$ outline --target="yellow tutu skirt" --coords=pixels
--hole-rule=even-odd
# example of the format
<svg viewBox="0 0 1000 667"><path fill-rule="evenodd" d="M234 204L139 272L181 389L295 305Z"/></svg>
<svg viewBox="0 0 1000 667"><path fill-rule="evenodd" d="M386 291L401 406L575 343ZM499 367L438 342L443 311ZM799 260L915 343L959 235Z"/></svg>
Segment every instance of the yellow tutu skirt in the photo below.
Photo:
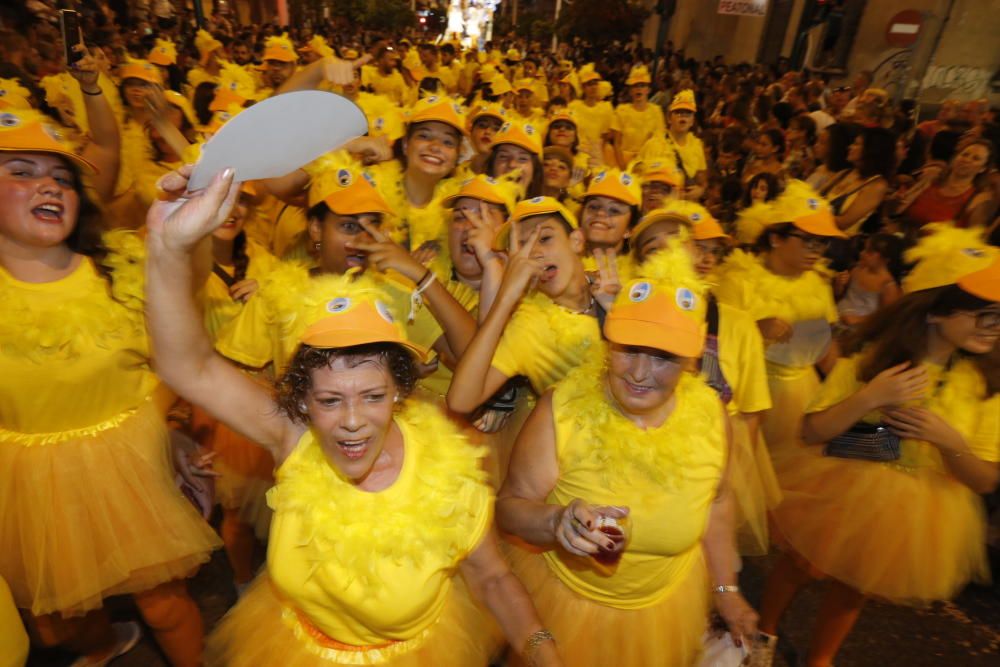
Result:
<svg viewBox="0 0 1000 667"><path fill-rule="evenodd" d="M380 647L346 647L330 640L298 616L293 608L283 603L266 573L258 577L237 604L223 619L207 641L205 664L211 667L332 667L354 665L382 665L389 667L484 667L502 645L498 631L490 616L473 601L460 577L456 577L452 591L440 619L416 639Z"/></svg>
<svg viewBox="0 0 1000 667"><path fill-rule="evenodd" d="M949 476L931 468L904 468L894 465L822 456L822 446L802 446L801 453L776 466L784 494L783 502L772 512L772 530L775 541L809 566L815 576L829 576L864 593L899 603L915 604L952 598L969 580L988 582L989 572L985 543L986 519L980 498Z"/></svg>
<svg viewBox="0 0 1000 667"><path fill-rule="evenodd" d="M263 541L267 539L272 513L266 502L266 493L274 484L273 471L276 465L270 452L217 421L213 421L209 446L216 454L213 469L222 475L215 480L216 499L222 507L228 510L238 510L239 522L253 527L256 538Z"/></svg>
<svg viewBox="0 0 1000 667"><path fill-rule="evenodd" d="M730 418L733 436L728 474L733 493L735 514L733 523L737 528L737 547L740 554L746 556L761 556L768 552L770 543L768 529L768 512L779 505L781 493L768 451L759 428L756 438L752 438L746 423L739 415Z"/></svg>
<svg viewBox="0 0 1000 667"><path fill-rule="evenodd" d="M618 609L589 600L568 588L551 570L540 553L508 544L504 549L514 570L532 598L543 625L553 633L564 665L577 667L687 667L697 664L702 651L709 610L708 576L704 561L700 559L671 593L653 605L638 609Z"/></svg>
<svg viewBox="0 0 1000 667"><path fill-rule="evenodd" d="M189 576L221 542L175 486L167 432L162 413L151 400L144 402L135 413L127 413L94 427L74 432L47 434L21 434L0 430L0 575L7 580L17 606L37 615L58 612L65 616L79 615L102 606L104 597L145 591L167 581Z"/></svg>
<svg viewBox="0 0 1000 667"><path fill-rule="evenodd" d="M816 394L820 386L820 380L813 367L790 367L767 363L768 384L773 406L764 413L761 425L761 431L776 471L780 459L800 448L800 437L803 418L805 410ZM785 487L778 473L778 478L781 488Z"/></svg>

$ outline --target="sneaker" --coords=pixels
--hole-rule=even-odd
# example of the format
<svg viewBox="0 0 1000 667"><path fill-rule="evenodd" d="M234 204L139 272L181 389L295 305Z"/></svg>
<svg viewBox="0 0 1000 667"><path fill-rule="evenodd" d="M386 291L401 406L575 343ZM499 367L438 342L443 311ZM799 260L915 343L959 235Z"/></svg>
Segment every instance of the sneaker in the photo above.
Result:
<svg viewBox="0 0 1000 667"><path fill-rule="evenodd" d="M104 667L112 661L133 649L141 637L141 630L139 624L135 622L113 623L112 628L116 636L116 642L110 653L105 657L95 661L83 655L72 663L71 667Z"/></svg>
<svg viewBox="0 0 1000 667"><path fill-rule="evenodd" d="M779 637L762 632L758 632L756 640L753 644L748 660L745 667L772 667Z"/></svg>

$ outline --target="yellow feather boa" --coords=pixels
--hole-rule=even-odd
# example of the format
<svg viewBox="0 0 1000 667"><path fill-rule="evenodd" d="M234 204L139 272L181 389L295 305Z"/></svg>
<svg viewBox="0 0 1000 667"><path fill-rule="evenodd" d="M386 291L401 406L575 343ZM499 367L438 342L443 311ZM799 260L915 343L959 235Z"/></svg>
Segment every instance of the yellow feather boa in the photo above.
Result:
<svg viewBox="0 0 1000 667"><path fill-rule="evenodd" d="M719 302L747 311L755 320L777 317L790 323L814 319L824 319L832 309L833 297L829 281L824 268L810 270L795 278L780 276L767 269L761 258L741 250L735 250L717 272L718 284L714 291Z"/></svg>
<svg viewBox="0 0 1000 667"><path fill-rule="evenodd" d="M376 493L357 493L327 460L314 437L303 450L295 452L278 471L276 485L267 494L268 504L276 513L295 512L302 517L302 543L310 543L317 557L314 568L321 568L328 562L336 562L376 595L383 587L377 579L377 563L389 559L395 562L410 562L419 567L426 554L444 555L455 565L465 556L470 536L481 519L456 499L468 498L472 488L486 485L486 475L481 464L487 448L472 446L463 434L433 405L412 399L407 401L395 420L408 426L408 432L427 439L418 455L414 491L402 497Z"/></svg>
<svg viewBox="0 0 1000 667"><path fill-rule="evenodd" d="M101 263L111 274L110 290L95 291L62 301L58 308L39 308L32 296L5 281L0 281L0 300L4 305L4 316L0 320L0 348L4 354L22 356L38 363L56 359L66 360L78 357L85 341L110 346L111 341L128 339L144 327L144 246L135 233L127 231L114 231L103 235L110 252Z"/></svg>
<svg viewBox="0 0 1000 667"><path fill-rule="evenodd" d="M540 292L535 291L525 295L512 318L527 317L534 321L536 312L547 324L546 330L550 336L553 348L569 354L574 354L573 350L582 349L580 357L575 366L591 358L603 359L605 353L601 337L595 339L592 334L596 320L588 315L573 312L557 304ZM590 349L596 343L596 349Z"/></svg>
<svg viewBox="0 0 1000 667"><path fill-rule="evenodd" d="M698 461L725 448L724 409L716 393L699 377L690 373L683 374L675 390L676 407L664 424L658 428L644 430L624 416L611 401L606 384L606 368L602 358L600 363L589 363L575 370L557 385L553 398L555 415L570 415L574 430L559 452L560 466L601 470L606 482L635 479L649 480L662 489L674 490Z"/></svg>

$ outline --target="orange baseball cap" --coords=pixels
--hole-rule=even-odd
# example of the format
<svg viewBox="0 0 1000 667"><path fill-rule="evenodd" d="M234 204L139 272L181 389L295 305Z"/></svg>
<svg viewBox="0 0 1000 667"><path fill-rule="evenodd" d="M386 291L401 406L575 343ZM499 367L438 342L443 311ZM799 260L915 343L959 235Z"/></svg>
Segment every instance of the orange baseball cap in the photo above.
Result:
<svg viewBox="0 0 1000 667"><path fill-rule="evenodd" d="M695 286L676 285L639 278L628 283L620 294L604 322L604 335L610 341L621 345L651 348L684 357L700 357L704 348L706 300L696 292Z"/></svg>
<svg viewBox="0 0 1000 667"><path fill-rule="evenodd" d="M655 182L669 185L676 188L682 186L683 182L680 174L674 165L670 163L661 161L656 161L648 164L642 173L640 179L642 185Z"/></svg>
<svg viewBox="0 0 1000 667"><path fill-rule="evenodd" d="M554 123L558 121L563 121L568 122L574 125L574 127L578 127L578 123L574 114L571 110L565 108L564 107L550 116L548 122L549 128Z"/></svg>
<svg viewBox="0 0 1000 667"><path fill-rule="evenodd" d="M455 128L463 134L467 132L464 114L460 105L453 99L436 95L432 95L418 101L411 109L408 124L435 121L447 124Z"/></svg>
<svg viewBox="0 0 1000 667"><path fill-rule="evenodd" d="M321 174L310 187L309 196L309 208L321 202L325 202L331 211L339 215L358 215L364 213L377 213L391 215L393 211L375 186L374 181L370 174L346 166L338 169L332 169Z"/></svg>
<svg viewBox="0 0 1000 667"><path fill-rule="evenodd" d="M516 187L512 184L509 193L505 192L502 183L495 178L483 175L478 175L464 181L456 193L445 198L442 202L445 207L452 208L460 198L470 198L504 206L509 213L515 206L515 193Z"/></svg>
<svg viewBox="0 0 1000 667"><path fill-rule="evenodd" d="M610 168L599 171L592 179L583 197L602 196L616 199L630 206L638 206L641 202L641 192L637 180L630 172Z"/></svg>
<svg viewBox="0 0 1000 667"><path fill-rule="evenodd" d="M482 117L490 117L495 118L503 122L507 120L507 111L500 104L490 103L477 107L469 116L468 120L470 127L478 119Z"/></svg>
<svg viewBox="0 0 1000 667"><path fill-rule="evenodd" d="M578 229L579 224L575 215L560 202L552 197L541 196L518 202L511 214L510 219L499 228L494 244L495 248L504 249L508 247L509 237L513 224L535 216L553 214L560 216L572 229Z"/></svg>
<svg viewBox="0 0 1000 667"><path fill-rule="evenodd" d="M165 39L157 39L155 44L148 54L148 59L152 64L166 67L177 63L177 51L176 46L171 40Z"/></svg>
<svg viewBox="0 0 1000 667"><path fill-rule="evenodd" d="M1000 256L996 256L988 267L965 275L958 280L957 285L964 291L980 298L995 302L1000 302Z"/></svg>
<svg viewBox="0 0 1000 667"><path fill-rule="evenodd" d="M214 112L226 110L231 106L236 106L241 107L246 103L247 99L227 86L217 86L213 99L209 106L209 110Z"/></svg>
<svg viewBox="0 0 1000 667"><path fill-rule="evenodd" d="M830 203L806 183L798 180L791 180L783 192L773 203L769 210L770 216L767 225L790 223L802 231L818 236L847 238L846 234L837 227Z"/></svg>
<svg viewBox="0 0 1000 667"><path fill-rule="evenodd" d="M291 41L286 34L279 36L274 36L267 39L265 43L265 49L262 57L262 61L297 62L299 58Z"/></svg>
<svg viewBox="0 0 1000 667"><path fill-rule="evenodd" d="M392 343L404 347L420 361L426 361L429 356L428 350L408 340L404 330L386 302L354 294L332 297L325 305L326 314L307 327L300 337L300 342L311 347L326 349L345 348L376 343Z"/></svg>
<svg viewBox="0 0 1000 667"><path fill-rule="evenodd" d="M86 171L94 173L99 172L95 165L76 153L55 126L51 125L45 116L31 109L9 109L0 112L0 151L11 152L33 152L55 154L65 157Z"/></svg>
<svg viewBox="0 0 1000 667"><path fill-rule="evenodd" d="M666 202L663 206L653 210L643 216L632 232L632 237L637 241L644 232L656 223L670 221L680 224L684 228L691 230L709 220L714 221L713 217L704 207L697 203L684 200L672 200Z"/></svg>
<svg viewBox="0 0 1000 667"><path fill-rule="evenodd" d="M697 111L695 97L693 91L688 88L677 93L674 97L669 107L669 111L685 110L693 112Z"/></svg>
<svg viewBox="0 0 1000 667"><path fill-rule="evenodd" d="M118 72L119 80L123 82L130 78L138 79L150 83L158 85L163 85L161 74L157 67L147 61L141 60L132 60L125 63L119 67Z"/></svg>
<svg viewBox="0 0 1000 667"><path fill-rule="evenodd" d="M711 216L694 225L692 232L692 238L696 241L719 239L729 240L730 236L726 234L719 222L715 218Z"/></svg>
<svg viewBox="0 0 1000 667"><path fill-rule="evenodd" d="M493 137L492 148L506 143L518 146L538 156L542 155L542 138L536 127L529 123L522 124L516 121L507 121Z"/></svg>

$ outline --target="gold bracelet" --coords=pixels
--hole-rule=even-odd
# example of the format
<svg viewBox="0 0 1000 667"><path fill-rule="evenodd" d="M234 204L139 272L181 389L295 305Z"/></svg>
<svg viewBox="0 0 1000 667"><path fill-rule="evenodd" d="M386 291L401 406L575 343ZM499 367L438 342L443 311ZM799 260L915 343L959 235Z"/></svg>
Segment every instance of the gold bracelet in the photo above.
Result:
<svg viewBox="0 0 1000 667"><path fill-rule="evenodd" d="M529 665L535 665L534 656L540 645L548 641L555 642L555 637L547 630L543 629L535 632L526 640L523 652L523 656Z"/></svg>

